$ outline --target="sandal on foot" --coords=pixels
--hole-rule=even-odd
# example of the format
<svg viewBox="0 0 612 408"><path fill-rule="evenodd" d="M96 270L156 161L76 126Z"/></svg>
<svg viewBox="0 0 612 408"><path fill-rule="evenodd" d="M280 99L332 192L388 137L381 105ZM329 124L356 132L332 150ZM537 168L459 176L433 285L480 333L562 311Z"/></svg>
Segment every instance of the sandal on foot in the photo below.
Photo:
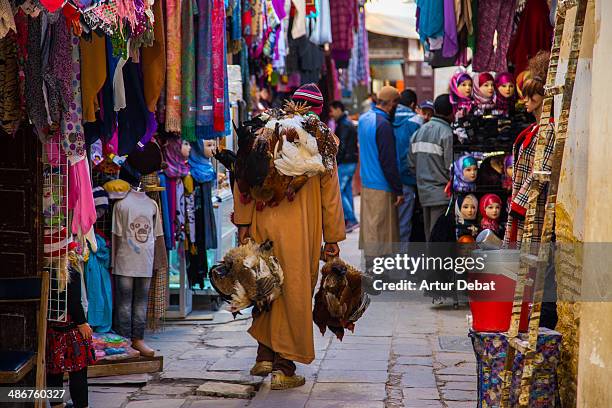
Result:
<svg viewBox="0 0 612 408"><path fill-rule="evenodd" d="M259 361L251 368L250 373L252 376L256 376L267 377L272 371L273 363L269 361Z"/></svg>
<svg viewBox="0 0 612 408"><path fill-rule="evenodd" d="M305 377L297 375L290 376L286 376L283 372L279 371L273 371L271 381L271 390L284 390L301 386L305 384Z"/></svg>

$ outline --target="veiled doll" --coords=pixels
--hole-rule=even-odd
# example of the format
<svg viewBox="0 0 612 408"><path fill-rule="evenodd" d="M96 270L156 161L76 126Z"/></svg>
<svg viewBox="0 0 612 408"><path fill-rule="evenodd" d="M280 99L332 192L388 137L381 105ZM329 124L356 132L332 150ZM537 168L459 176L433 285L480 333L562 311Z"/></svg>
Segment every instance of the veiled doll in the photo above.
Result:
<svg viewBox="0 0 612 408"><path fill-rule="evenodd" d="M501 213L501 206L502 202L500 197L495 194L486 194L481 198L480 203L481 224L480 225L482 230L489 229L493 231L498 237L502 237L503 235L500 230L500 223L499 221Z"/></svg>
<svg viewBox="0 0 612 408"><path fill-rule="evenodd" d="M515 94L515 83L514 76L508 72L504 72L502 73L498 73L495 79L496 94L495 103L495 110L499 115L510 116L514 111L514 107L516 99Z"/></svg>
<svg viewBox="0 0 612 408"><path fill-rule="evenodd" d="M513 168L514 162L514 156L511 154L507 154L504 159L503 169L502 182L502 187L511 193L512 187Z"/></svg>
<svg viewBox="0 0 612 408"><path fill-rule="evenodd" d="M453 112L455 116L455 119L460 119L466 116L471 111L474 104L472 97L472 79L467 72L459 71L452 76L449 86L450 90L450 100L453 106Z"/></svg>
<svg viewBox="0 0 612 408"><path fill-rule="evenodd" d="M455 205L456 231L457 239L461 239L461 237L466 236L476 237L479 230L476 219L477 219L478 207L478 200L475 195L471 194L458 196Z"/></svg>
<svg viewBox="0 0 612 408"><path fill-rule="evenodd" d="M494 77L488 72L479 73L474 75L473 90L474 108L474 114L479 115L484 115L491 112L495 107L495 90Z"/></svg>
<svg viewBox="0 0 612 408"><path fill-rule="evenodd" d="M453 191L458 192L473 192L476 188L476 180L478 173L478 165L476 160L473 156L465 155L455 161L453 167Z"/></svg>

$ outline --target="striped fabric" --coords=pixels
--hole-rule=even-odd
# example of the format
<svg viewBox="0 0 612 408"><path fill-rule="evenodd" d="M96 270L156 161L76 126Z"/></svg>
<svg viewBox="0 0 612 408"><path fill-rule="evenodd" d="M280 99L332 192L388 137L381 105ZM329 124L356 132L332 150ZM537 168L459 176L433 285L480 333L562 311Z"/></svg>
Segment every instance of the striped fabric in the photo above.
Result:
<svg viewBox="0 0 612 408"><path fill-rule="evenodd" d="M71 235L66 227L59 228L49 228L45 229L43 238L44 242L44 256L48 258L59 257L67 252L67 247L72 241L72 237Z"/></svg>
<svg viewBox="0 0 612 408"><path fill-rule="evenodd" d="M302 86L295 91L292 97L293 101L303 101L307 103L312 106L318 106L323 105L323 97L321 92L317 85L311 83Z"/></svg>

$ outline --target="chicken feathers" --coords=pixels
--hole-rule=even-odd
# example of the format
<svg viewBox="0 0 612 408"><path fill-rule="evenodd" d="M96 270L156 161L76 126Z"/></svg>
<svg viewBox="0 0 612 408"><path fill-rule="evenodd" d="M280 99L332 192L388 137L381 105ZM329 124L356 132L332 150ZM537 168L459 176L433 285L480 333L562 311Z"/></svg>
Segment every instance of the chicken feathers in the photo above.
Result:
<svg viewBox="0 0 612 408"><path fill-rule="evenodd" d="M362 273L339 258L335 258L325 263L321 271L322 276L320 287L315 296L315 303L313 311L313 320L323 335L328 329L334 333L339 340L343 339L345 329L353 331L356 322L363 314L369 305L371 298L362 290Z"/></svg>

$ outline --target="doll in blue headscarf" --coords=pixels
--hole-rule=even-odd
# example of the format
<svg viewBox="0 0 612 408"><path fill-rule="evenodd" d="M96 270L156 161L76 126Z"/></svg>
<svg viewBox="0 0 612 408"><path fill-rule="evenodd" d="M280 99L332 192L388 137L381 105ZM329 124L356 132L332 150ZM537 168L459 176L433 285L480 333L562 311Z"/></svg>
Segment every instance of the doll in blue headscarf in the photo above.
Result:
<svg viewBox="0 0 612 408"><path fill-rule="evenodd" d="M472 192L476 190L476 180L478 172L478 164L476 159L472 156L468 155L464 155L455 161L453 167L453 191L458 192Z"/></svg>

